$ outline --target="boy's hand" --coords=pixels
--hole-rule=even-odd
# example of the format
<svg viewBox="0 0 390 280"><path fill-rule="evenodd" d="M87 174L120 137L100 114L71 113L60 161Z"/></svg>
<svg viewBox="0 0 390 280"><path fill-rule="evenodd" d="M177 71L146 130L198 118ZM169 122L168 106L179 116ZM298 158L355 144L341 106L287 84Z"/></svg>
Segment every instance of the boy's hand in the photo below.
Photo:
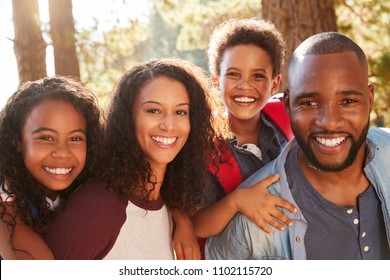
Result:
<svg viewBox="0 0 390 280"><path fill-rule="evenodd" d="M280 176L276 175L270 176L248 188L240 189L236 190L239 192L236 202L238 210L249 219L258 225L261 229L267 233L272 234L273 232L269 225L280 230L284 230L286 225L291 226L293 222L276 207L281 207L293 213L297 211L296 207L285 200L279 197L273 195L268 191L268 187L279 180Z"/></svg>

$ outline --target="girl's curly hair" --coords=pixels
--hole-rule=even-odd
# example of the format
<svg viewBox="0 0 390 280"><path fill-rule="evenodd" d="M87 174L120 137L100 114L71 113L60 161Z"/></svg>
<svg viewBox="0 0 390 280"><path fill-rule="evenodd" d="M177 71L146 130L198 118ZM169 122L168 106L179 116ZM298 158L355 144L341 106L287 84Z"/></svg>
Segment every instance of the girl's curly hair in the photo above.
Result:
<svg viewBox="0 0 390 280"><path fill-rule="evenodd" d="M210 86L203 70L192 63L181 59L168 58L152 60L138 65L123 74L115 86L107 112L105 147L105 160L99 172L101 177L120 197L127 199L142 190L146 196L142 198L147 199L149 193L145 188L148 183L153 183L151 166L148 162L135 137L135 126L133 120L133 104L141 89L153 80L159 77L167 77L181 82L185 87L188 93L190 101L190 132L187 142L172 162L168 164L161 191L161 195L168 207L172 208L179 208L185 211L190 211L202 192L207 172L207 163L211 155L216 152L214 140L215 134L213 113L217 103L209 91Z"/></svg>
<svg viewBox="0 0 390 280"><path fill-rule="evenodd" d="M17 148L22 139L22 131L25 121L32 110L44 100L63 100L72 104L78 112L82 113L87 123L87 154L85 167L70 187L59 192L63 202L82 182L90 178L98 155L103 133L102 116L102 111L99 107L95 96L73 78L56 76L22 84L10 98L0 114L0 184L3 192L14 198L12 205L15 211L15 215L19 215L25 224L29 225L38 232L43 233L54 214L50 209L44 194L44 186L37 181L29 172L25 166L22 154ZM9 225L11 241L16 218L5 211L5 201L0 202L0 219ZM34 208L40 216L34 220L32 212Z"/></svg>

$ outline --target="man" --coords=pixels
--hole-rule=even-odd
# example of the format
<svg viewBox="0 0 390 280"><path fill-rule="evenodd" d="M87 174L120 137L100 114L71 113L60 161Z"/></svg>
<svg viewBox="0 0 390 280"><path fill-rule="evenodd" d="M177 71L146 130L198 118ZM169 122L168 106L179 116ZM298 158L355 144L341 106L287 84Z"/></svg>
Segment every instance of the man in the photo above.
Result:
<svg viewBox="0 0 390 280"><path fill-rule="evenodd" d="M289 66L289 79L290 89L285 92L284 102L290 117L295 138L287 145L278 158L248 178L240 187L247 187L272 174L280 173L280 180L269 188L271 192L280 196L300 208L297 213L284 212L295 224L291 227L286 227L286 231L276 231L271 235L265 233L241 214L235 216L222 234L208 239L206 250L206 258L211 259L390 259L390 129L368 128L374 97L374 85L368 85L368 65L364 53L357 44L345 36L335 32L327 32L314 35L306 40L295 50Z"/></svg>

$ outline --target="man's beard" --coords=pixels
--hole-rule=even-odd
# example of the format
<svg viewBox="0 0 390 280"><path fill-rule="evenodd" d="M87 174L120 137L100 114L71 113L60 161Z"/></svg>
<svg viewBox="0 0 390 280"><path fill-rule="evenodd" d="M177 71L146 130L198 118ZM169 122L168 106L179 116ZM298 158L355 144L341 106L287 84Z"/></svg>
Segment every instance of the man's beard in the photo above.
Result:
<svg viewBox="0 0 390 280"><path fill-rule="evenodd" d="M343 170L349 167L353 164L362 145L365 143L369 127L369 120L367 123L356 142L351 134L345 132L335 131L320 131L321 135L327 134L329 135L339 133L347 134L350 137L348 138L351 142L351 147L348 154L346 158L342 163L338 164L325 164L319 161L315 156L308 142L305 142L299 133L295 130L292 125L292 130L294 134L296 140L299 146L302 150L307 161L313 168L323 171L328 172L338 172Z"/></svg>

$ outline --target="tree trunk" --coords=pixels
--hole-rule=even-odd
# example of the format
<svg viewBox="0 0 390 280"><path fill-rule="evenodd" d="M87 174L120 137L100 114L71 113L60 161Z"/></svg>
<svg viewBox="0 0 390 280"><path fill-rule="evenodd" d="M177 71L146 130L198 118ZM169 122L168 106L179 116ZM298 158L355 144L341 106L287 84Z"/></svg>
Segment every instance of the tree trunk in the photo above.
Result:
<svg viewBox="0 0 390 280"><path fill-rule="evenodd" d="M53 45L54 53L55 71L56 75L74 76L80 78L79 63L77 56L74 23L72 11L72 0L49 0L50 26L50 31Z"/></svg>
<svg viewBox="0 0 390 280"><path fill-rule="evenodd" d="M327 31L336 31L337 27L335 9L333 0L290 0L286 1L282 0L262 0L262 13L263 19L272 21L282 33L286 41L286 62L282 72L282 82L279 90L282 91L288 87L287 73L288 65L292 54L296 47L304 40L314 34Z"/></svg>
<svg viewBox="0 0 390 280"><path fill-rule="evenodd" d="M14 50L18 66L19 82L23 83L27 81L37 80L46 76L46 43L43 38L41 28L41 24L39 16L39 10L37 0L13 0L13 16L14 32L15 36L14 41Z"/></svg>

